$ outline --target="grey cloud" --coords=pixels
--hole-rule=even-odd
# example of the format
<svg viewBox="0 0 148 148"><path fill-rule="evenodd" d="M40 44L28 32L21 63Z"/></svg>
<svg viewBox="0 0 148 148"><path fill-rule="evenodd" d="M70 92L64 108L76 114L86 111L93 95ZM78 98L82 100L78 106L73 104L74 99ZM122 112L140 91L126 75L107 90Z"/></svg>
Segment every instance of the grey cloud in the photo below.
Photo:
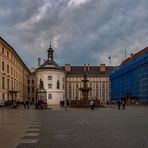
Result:
<svg viewBox="0 0 148 148"><path fill-rule="evenodd" d="M101 63L109 64L108 60L108 56L112 56L112 64L118 64L124 59L124 50L126 47L128 55L132 52L134 53L148 45L147 44L148 30L147 26L148 18L148 12L147 8L148 4L147 0L137 1L139 0L126 0L122 1L116 0L86 0L86 2L79 5L69 5L70 0L33 0L24 0L26 1L15 0L12 2L2 0L0 3L0 12L4 12L5 8L7 13L1 13L0 16L1 20L0 25L0 29L1 35L9 41L16 49L28 66L32 66L35 64L37 57L46 58L47 54L46 51L49 45L49 41L53 41L53 47L55 51L55 57L57 62L62 65L68 63L77 65L81 65L85 63L88 63L92 65L97 65Z"/></svg>

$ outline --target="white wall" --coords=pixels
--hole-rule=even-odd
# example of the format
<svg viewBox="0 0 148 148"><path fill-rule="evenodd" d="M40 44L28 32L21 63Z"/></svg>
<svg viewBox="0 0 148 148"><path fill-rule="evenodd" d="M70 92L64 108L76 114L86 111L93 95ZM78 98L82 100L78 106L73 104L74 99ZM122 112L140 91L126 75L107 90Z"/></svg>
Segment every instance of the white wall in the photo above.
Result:
<svg viewBox="0 0 148 148"><path fill-rule="evenodd" d="M47 92L47 103L50 105L56 105L60 104L60 100L64 99L65 89L65 82L64 80L63 82L63 77L65 81L65 72L64 71L51 69L47 70L46 69L44 70L39 70L36 72L37 80L37 88L39 88L40 80L41 79L42 79L44 86L44 87ZM57 89L57 83L58 79L60 83L60 89ZM52 94L52 99L48 99L48 94ZM49 83L52 84L52 88L49 89L48 86ZM48 80L48 76L52 76L52 80ZM64 85L64 90L63 87L63 83Z"/></svg>

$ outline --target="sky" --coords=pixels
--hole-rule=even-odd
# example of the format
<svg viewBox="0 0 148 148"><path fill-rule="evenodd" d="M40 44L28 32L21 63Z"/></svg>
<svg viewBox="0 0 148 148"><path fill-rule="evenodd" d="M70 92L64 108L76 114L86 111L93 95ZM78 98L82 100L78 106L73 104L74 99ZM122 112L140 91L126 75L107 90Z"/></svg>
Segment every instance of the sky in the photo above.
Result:
<svg viewBox="0 0 148 148"><path fill-rule="evenodd" d="M148 46L148 0L0 0L0 36L6 40L16 51L20 56L24 62L29 68L37 66L37 59L39 56L42 60L47 59L47 50L51 41L54 52L54 57L56 62L60 65L68 64L75 65L82 65L86 64L95 65L99 65L103 63L110 66L110 61L108 57L111 57L111 65L118 65L127 57L132 53L135 53Z"/></svg>

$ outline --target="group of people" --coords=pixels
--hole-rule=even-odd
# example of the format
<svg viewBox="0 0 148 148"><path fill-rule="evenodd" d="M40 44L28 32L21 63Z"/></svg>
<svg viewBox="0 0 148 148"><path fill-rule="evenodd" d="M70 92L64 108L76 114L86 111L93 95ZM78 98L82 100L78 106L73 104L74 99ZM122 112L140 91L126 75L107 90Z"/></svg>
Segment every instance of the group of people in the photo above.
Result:
<svg viewBox="0 0 148 148"><path fill-rule="evenodd" d="M46 103L41 99L39 99L37 103L37 104L36 108L41 109L47 108L47 103Z"/></svg>
<svg viewBox="0 0 148 148"><path fill-rule="evenodd" d="M18 100L16 101L17 100L13 100L10 106L10 107L14 109L18 109L20 105L23 105L24 107L24 109L29 109L30 108L30 104L29 100L27 100L23 103Z"/></svg>
<svg viewBox="0 0 148 148"><path fill-rule="evenodd" d="M64 106L65 106L65 110L68 111L69 111L69 109L70 101L67 99L65 99ZM95 101L93 100L90 101L90 106L91 110L94 110L95 106Z"/></svg>
<svg viewBox="0 0 148 148"><path fill-rule="evenodd" d="M12 105L10 107L14 109L18 109L20 103L19 100L15 101L16 100L12 101Z"/></svg>
<svg viewBox="0 0 148 148"><path fill-rule="evenodd" d="M118 110L122 109L121 108L121 106L124 111L125 109L125 100L118 100L117 103Z"/></svg>

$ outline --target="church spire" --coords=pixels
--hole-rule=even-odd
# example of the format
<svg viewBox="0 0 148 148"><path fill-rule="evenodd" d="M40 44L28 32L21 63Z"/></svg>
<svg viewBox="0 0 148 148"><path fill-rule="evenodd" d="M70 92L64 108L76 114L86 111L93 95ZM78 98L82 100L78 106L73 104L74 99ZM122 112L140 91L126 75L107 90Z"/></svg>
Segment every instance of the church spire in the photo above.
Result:
<svg viewBox="0 0 148 148"><path fill-rule="evenodd" d="M48 51L47 49L48 53L48 59L51 60L53 59L53 53L54 51L51 46L51 41L50 44Z"/></svg>

